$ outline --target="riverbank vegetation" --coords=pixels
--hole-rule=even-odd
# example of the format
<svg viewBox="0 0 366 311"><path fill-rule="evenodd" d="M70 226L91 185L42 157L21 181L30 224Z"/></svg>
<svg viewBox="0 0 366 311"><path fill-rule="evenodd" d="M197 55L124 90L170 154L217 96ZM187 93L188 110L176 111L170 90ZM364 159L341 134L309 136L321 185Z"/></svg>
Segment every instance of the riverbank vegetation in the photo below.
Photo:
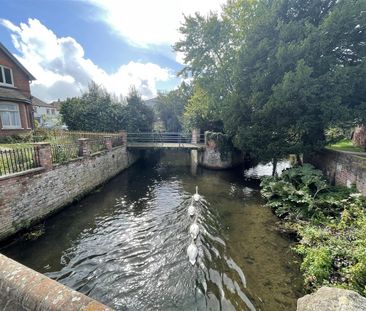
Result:
<svg viewBox="0 0 366 311"><path fill-rule="evenodd" d="M185 106L182 120L191 126L197 126L204 130L222 130L231 137L236 147L255 156L262 161L275 160L291 154L299 154L321 149L328 144L325 133L327 129L365 122L366 116L366 91L363 87L366 83L366 68L365 64L366 48L365 36L366 28L366 2L357 0L322 1L274 0L269 1L243 0L231 0L224 5L221 14L211 13L206 16L198 14L187 16L180 30L182 38L173 48L183 54L186 65L180 74L192 80L191 94Z"/></svg>
<svg viewBox="0 0 366 311"><path fill-rule="evenodd" d="M366 216L365 199L353 189L332 186L327 183L320 171L316 170L310 165L307 164L284 171L281 177L263 177L261 184L262 188L261 193L267 200L267 206L273 209L275 214L285 220L285 227L296 232L299 240L294 250L304 258L301 267L304 277L306 288L312 290L323 285L334 286L355 290L366 297Z"/></svg>

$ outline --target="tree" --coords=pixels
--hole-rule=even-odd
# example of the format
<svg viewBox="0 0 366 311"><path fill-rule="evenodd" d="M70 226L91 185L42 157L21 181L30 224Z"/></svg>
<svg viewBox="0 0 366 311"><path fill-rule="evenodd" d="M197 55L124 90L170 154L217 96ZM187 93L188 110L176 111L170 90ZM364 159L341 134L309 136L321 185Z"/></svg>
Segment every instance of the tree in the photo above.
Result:
<svg viewBox="0 0 366 311"><path fill-rule="evenodd" d="M80 97L68 98L63 104L60 111L63 120L70 130L78 130L98 132L113 131L117 131L123 128L120 116L122 115L123 106L122 104L111 100L111 95L102 86L98 85L94 82L91 82L86 92Z"/></svg>
<svg viewBox="0 0 366 311"><path fill-rule="evenodd" d="M115 132L123 129L131 132L142 131L149 131L151 130L154 117L151 109L144 105L141 98L135 89L131 89L127 99L122 101L112 100L112 96L107 92L105 88L93 82L89 85L88 90L80 97L68 98L63 104L60 111L63 120L70 130L77 130L97 132Z"/></svg>
<svg viewBox="0 0 366 311"><path fill-rule="evenodd" d="M124 130L125 128L129 132L151 132L154 120L154 115L153 110L144 104L141 97L138 93L136 89L132 87L126 99L127 104L124 108L123 113L121 117Z"/></svg>
<svg viewBox="0 0 366 311"><path fill-rule="evenodd" d="M189 131L194 128L197 128L205 130L209 130L218 131L222 130L223 126L213 104L213 102L209 94L198 84L194 85L193 94L189 100L185 108L183 116L183 124L185 129Z"/></svg>
<svg viewBox="0 0 366 311"><path fill-rule="evenodd" d="M180 132L182 129L182 121L184 108L192 94L192 89L191 85L183 82L178 89L169 92L165 94L160 93L158 97L158 103L156 108L160 118L164 123L165 129L169 132Z"/></svg>
<svg viewBox="0 0 366 311"><path fill-rule="evenodd" d="M197 14L186 19L181 29L184 38L174 46L179 51L185 53L187 65L183 72L190 72L195 79L221 110L220 114L227 133L232 136L236 146L242 150L251 152L262 160L267 160L271 157L275 160L292 152L303 153L323 147L325 143L324 130L331 124L348 121L356 118L364 120L366 113L365 68L366 42L366 2L362 0L264 0L231 0L226 4L220 17L211 14L205 18ZM219 93L224 94L222 104L217 100ZM202 101L202 110L207 102Z"/></svg>

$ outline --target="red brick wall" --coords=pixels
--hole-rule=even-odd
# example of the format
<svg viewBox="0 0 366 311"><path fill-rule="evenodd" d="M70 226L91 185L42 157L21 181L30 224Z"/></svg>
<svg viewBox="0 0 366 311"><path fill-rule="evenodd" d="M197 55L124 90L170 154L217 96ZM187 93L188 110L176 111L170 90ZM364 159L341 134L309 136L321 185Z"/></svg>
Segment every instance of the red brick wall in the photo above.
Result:
<svg viewBox="0 0 366 311"><path fill-rule="evenodd" d="M0 52L0 65L3 65L12 69L14 82L14 86L20 90L26 97L30 98L31 93L30 90L29 79L27 75L5 54L1 49Z"/></svg>
<svg viewBox="0 0 366 311"><path fill-rule="evenodd" d="M359 192L366 196L366 158L353 154L326 149L316 154L305 156L304 161L313 164L317 168L322 170L328 178L331 183L349 187L355 185Z"/></svg>
<svg viewBox="0 0 366 311"><path fill-rule="evenodd" d="M31 97L30 87L29 80L28 76L5 54L1 49L0 52L0 65L3 65L12 69L14 87L23 93L27 98ZM16 135L24 133L29 132L32 127L32 121L30 117L31 113L31 104L19 103L19 109L22 129L2 129L1 120L0 121L0 137Z"/></svg>

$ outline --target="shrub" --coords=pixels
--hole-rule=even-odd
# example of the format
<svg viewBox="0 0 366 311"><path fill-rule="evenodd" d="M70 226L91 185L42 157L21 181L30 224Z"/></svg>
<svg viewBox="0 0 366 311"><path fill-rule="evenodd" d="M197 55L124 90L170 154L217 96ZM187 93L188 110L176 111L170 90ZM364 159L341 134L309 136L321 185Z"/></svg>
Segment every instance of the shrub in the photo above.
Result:
<svg viewBox="0 0 366 311"><path fill-rule="evenodd" d="M323 285L335 286L355 290L366 297L366 216L365 201L359 193L354 193L354 189L349 189L342 187L336 187L328 185L319 171L308 165L290 169L282 174L281 178L267 177L262 180L262 194L267 200L267 205L272 208L277 215L289 221L287 227L296 230L300 241L293 249L303 257L301 268L304 278L306 288L312 290Z"/></svg>

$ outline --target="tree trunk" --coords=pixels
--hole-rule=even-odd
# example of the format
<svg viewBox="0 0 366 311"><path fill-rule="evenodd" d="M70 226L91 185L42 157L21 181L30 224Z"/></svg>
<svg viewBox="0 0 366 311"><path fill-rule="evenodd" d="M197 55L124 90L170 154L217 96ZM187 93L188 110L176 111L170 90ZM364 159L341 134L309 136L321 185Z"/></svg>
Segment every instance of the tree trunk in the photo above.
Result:
<svg viewBox="0 0 366 311"><path fill-rule="evenodd" d="M276 173L277 165L277 158L273 158L272 161L273 168L272 170L272 174L273 178L275 176L277 176L277 171Z"/></svg>

